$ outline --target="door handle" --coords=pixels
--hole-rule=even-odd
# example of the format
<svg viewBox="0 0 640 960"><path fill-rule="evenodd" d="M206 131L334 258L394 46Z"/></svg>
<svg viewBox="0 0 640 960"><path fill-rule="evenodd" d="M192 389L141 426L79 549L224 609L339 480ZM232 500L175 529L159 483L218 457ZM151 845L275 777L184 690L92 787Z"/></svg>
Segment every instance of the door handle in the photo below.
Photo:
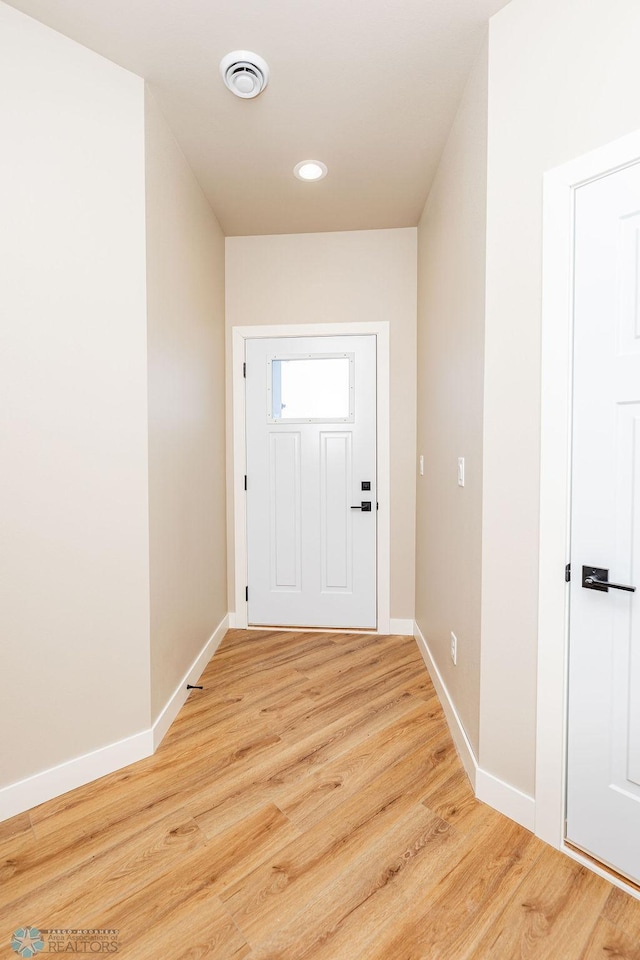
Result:
<svg viewBox="0 0 640 960"><path fill-rule="evenodd" d="M582 587L588 589L607 592L610 588L627 592L636 592L636 586L624 585L615 583L608 581L608 569L604 568L596 568L588 566L583 566L582 571Z"/></svg>
<svg viewBox="0 0 640 960"><path fill-rule="evenodd" d="M360 505L355 506L351 506L351 510L360 510L363 512L371 512L372 507L371 505L371 501L361 501Z"/></svg>

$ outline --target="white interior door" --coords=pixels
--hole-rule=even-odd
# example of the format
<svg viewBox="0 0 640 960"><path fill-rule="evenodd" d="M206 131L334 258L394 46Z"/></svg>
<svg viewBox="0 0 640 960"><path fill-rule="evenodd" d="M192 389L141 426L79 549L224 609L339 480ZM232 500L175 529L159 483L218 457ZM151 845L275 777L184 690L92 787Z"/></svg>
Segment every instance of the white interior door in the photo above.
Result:
<svg viewBox="0 0 640 960"><path fill-rule="evenodd" d="M567 813L567 839L636 882L640 880L640 594L629 590L603 587L594 581L607 580L625 587L640 586L640 165L633 165L576 190L573 468L572 495Z"/></svg>
<svg viewBox="0 0 640 960"><path fill-rule="evenodd" d="M253 625L371 628L376 627L376 336L356 336L249 339L246 345L246 387L248 622Z"/></svg>

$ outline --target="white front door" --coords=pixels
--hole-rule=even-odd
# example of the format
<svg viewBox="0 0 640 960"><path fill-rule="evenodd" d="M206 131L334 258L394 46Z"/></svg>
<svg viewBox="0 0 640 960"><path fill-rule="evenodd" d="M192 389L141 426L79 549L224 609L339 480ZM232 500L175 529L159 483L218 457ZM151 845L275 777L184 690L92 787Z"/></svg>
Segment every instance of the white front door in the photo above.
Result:
<svg viewBox="0 0 640 960"><path fill-rule="evenodd" d="M374 335L326 337L292 337L246 340L246 377L248 621L251 625L376 628L376 339Z"/></svg>
<svg viewBox="0 0 640 960"><path fill-rule="evenodd" d="M640 882L640 591L602 587L596 580L640 589L640 165L636 164L576 189L575 244L574 404L572 486L567 814L567 840L636 882Z"/></svg>

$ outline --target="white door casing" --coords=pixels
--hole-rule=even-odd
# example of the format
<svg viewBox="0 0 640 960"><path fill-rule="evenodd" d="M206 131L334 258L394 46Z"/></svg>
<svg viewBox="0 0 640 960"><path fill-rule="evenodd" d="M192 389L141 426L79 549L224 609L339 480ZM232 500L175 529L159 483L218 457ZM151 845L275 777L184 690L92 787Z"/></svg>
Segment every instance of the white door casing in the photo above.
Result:
<svg viewBox="0 0 640 960"><path fill-rule="evenodd" d="M587 589L584 565L599 578L632 586L637 578L640 543L640 169L639 163L580 187L576 194L575 231L573 448L572 478L569 692L567 793L567 840L631 878L640 881L640 689L640 628L637 596L620 589Z"/></svg>
<svg viewBox="0 0 640 960"><path fill-rule="evenodd" d="M538 836L637 897L637 892L621 878L603 869L565 842L568 643L569 623L569 588L563 578L564 566L569 561L570 529L573 303L574 265L574 218L576 191L583 186L637 162L640 157L640 136L640 132L628 135L548 172L544 179L543 228L543 291L542 314L540 549L539 577L535 831Z"/></svg>
<svg viewBox="0 0 640 960"><path fill-rule="evenodd" d="M366 335L353 337L280 338L249 339L246 343L246 368L247 472L248 620L250 625L274 625L376 629L376 337ZM352 508L364 504L365 510Z"/></svg>
<svg viewBox="0 0 640 960"><path fill-rule="evenodd" d="M255 338L348 336L375 335L377 344L376 396L378 509L377 514L377 632L387 634L390 630L390 431L389 406L389 321L357 321L350 323L295 324L233 326L231 332L233 420L232 447L233 481L233 525L234 585L235 611L230 612L230 625L242 628L248 626L245 593L247 581L247 551L246 503L244 487L246 464L245 382L242 373L246 341Z"/></svg>

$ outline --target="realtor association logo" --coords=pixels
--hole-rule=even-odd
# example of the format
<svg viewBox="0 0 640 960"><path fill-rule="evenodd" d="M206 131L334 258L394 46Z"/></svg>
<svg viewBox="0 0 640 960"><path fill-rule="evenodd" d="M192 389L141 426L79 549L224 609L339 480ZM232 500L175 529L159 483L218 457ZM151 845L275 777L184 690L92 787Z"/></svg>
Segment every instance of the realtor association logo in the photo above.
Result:
<svg viewBox="0 0 640 960"><path fill-rule="evenodd" d="M44 949L44 942L37 927L24 926L16 930L13 935L11 941L11 947L21 958L31 958Z"/></svg>
<svg viewBox="0 0 640 960"><path fill-rule="evenodd" d="M119 929L86 928L78 929L36 927L29 925L24 925L15 931L10 940L11 947L19 957L31 960L42 952L48 953L99 954L119 952ZM45 960L42 956L38 960Z"/></svg>

